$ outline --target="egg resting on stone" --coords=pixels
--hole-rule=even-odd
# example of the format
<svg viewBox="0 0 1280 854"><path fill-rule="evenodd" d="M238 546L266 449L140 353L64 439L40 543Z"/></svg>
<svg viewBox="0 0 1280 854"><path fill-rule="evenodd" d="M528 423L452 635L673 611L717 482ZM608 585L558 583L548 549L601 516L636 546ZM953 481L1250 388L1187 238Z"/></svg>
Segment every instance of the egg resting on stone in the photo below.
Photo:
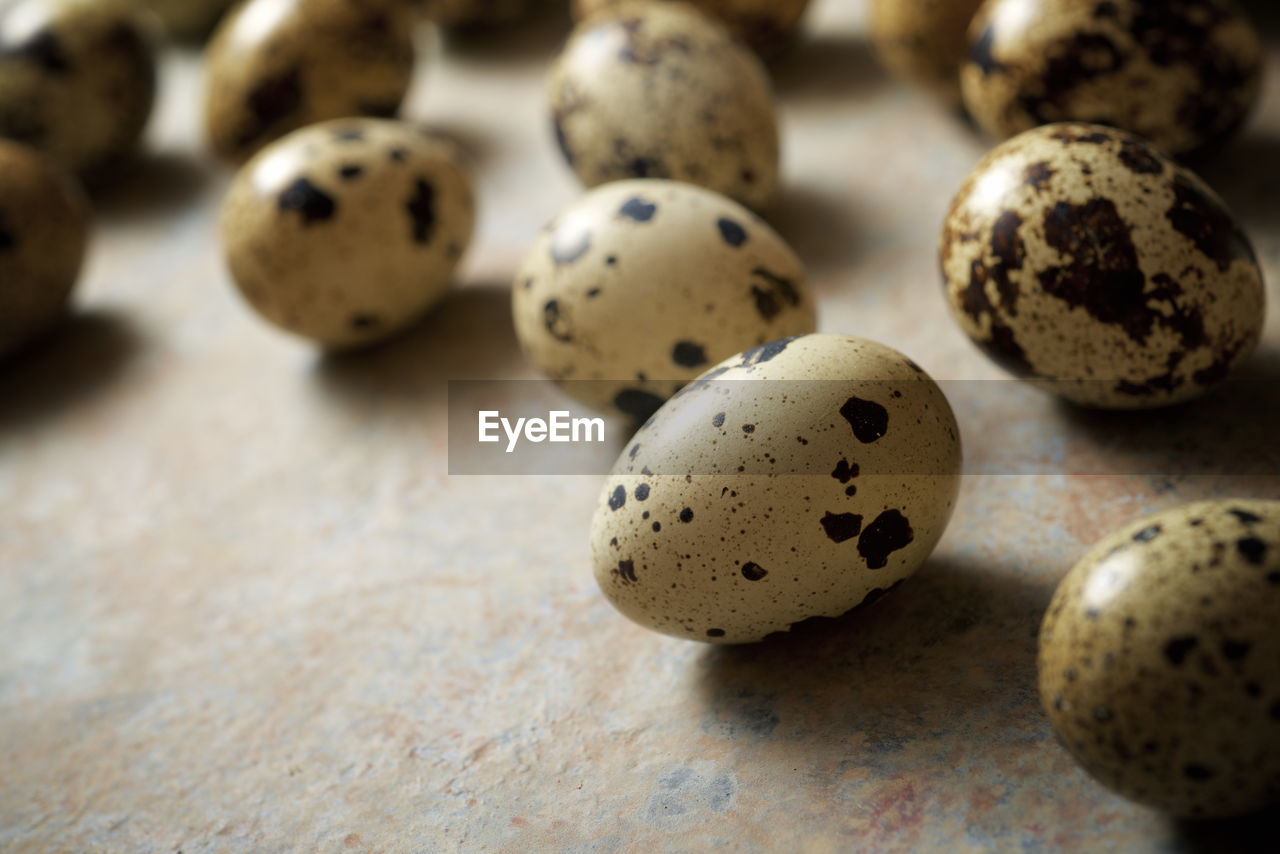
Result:
<svg viewBox="0 0 1280 854"><path fill-rule="evenodd" d="M841 335L815 334L772 342L725 360L667 402L631 440L606 481L590 532L595 578L606 597L620 612L641 625L677 637L715 643L753 643L811 618L842 615L915 572L931 553L950 519L959 483L961 448L956 422L943 392L913 361L882 344Z"/></svg>
<svg viewBox="0 0 1280 854"><path fill-rule="evenodd" d="M755 48L761 55L770 56L776 53L792 39L811 0L690 0L691 4L722 21L735 36ZM626 0L573 0L572 8L575 19L581 20L599 11L618 5Z"/></svg>
<svg viewBox="0 0 1280 854"><path fill-rule="evenodd" d="M159 18L170 35L175 38L186 40L195 40L208 35L221 17L234 4L235 0L132 0L135 4L152 10Z"/></svg>
<svg viewBox="0 0 1280 854"><path fill-rule="evenodd" d="M207 50L206 132L214 151L227 160L241 163L266 144L297 128L322 121L350 116L391 117L397 113L411 82L415 58L413 37L414 15L404 0L248 0L222 21Z"/></svg>
<svg viewBox="0 0 1280 854"><path fill-rule="evenodd" d="M770 80L758 58L732 38L721 24L685 4L660 2L626 2L595 15L577 27L551 70L548 89L556 135L563 155L586 187L628 178L669 178L705 186L757 209L767 206L776 192L779 152L778 134Z"/></svg>
<svg viewBox="0 0 1280 854"><path fill-rule="evenodd" d="M0 9L0 136L43 151L65 168L84 173L133 150L144 130L152 112L156 82L154 34L144 14L123 2L84 0L22 0Z"/></svg>
<svg viewBox="0 0 1280 854"><path fill-rule="evenodd" d="M4 357L48 330L61 317L80 272L88 238L89 207L77 182L46 157L26 147L0 140L0 357Z"/></svg>
<svg viewBox="0 0 1280 854"><path fill-rule="evenodd" d="M1141 519L1104 538L1066 575L1053 598L1040 633L1039 686L1044 707L1061 741L1092 776L1126 797L1181 816L1220 817L1249 812L1280 801L1280 589L1280 501L1235 500L1189 504Z"/></svg>
<svg viewBox="0 0 1280 854"><path fill-rule="evenodd" d="M1221 380L1256 348L1265 315L1265 290L1251 246L1220 199L1202 181L1136 136L1095 125L1061 124L1033 129L997 147L976 167L954 200L940 239L942 271L952 313L964 331L1002 367L1083 405L1111 408L1153 407L1191 399Z"/></svg>
<svg viewBox="0 0 1280 854"><path fill-rule="evenodd" d="M304 128L266 147L240 171L222 207L221 238L229 269L242 294L259 313L277 326L332 348L353 347L384 339L414 322L446 294L453 271L470 240L474 223L473 189L453 146L405 123L375 119L343 119Z"/></svg>
<svg viewBox="0 0 1280 854"><path fill-rule="evenodd" d="M873 0L871 6L870 31L878 55L886 67L899 77L925 87L948 101L958 103L960 99L959 73L968 51L967 31L971 20L982 0Z"/></svg>
<svg viewBox="0 0 1280 854"><path fill-rule="evenodd" d="M969 58L961 74L964 103L979 125L1002 139L1046 122L1077 121L1112 125L1140 134L1174 157L1187 156L1222 140L1240 126L1259 97L1263 56L1260 38L1244 12L1231 0L987 0L972 23Z"/></svg>
<svg viewBox="0 0 1280 854"><path fill-rule="evenodd" d="M758 217L734 201L706 189L674 181L651 179L615 182L594 189L563 211L534 242L513 285L513 313L516 331L526 358L586 405L644 420L671 394L712 365L734 353L779 338L815 331L815 306L805 283L803 265L782 238Z"/></svg>

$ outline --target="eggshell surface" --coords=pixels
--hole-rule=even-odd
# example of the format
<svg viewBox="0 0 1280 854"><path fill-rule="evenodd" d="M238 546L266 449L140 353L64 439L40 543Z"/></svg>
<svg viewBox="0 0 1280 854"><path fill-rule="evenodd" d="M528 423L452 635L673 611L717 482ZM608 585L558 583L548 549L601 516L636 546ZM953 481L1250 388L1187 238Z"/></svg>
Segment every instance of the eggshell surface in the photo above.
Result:
<svg viewBox="0 0 1280 854"><path fill-rule="evenodd" d="M1200 179L1133 135L1099 126L1062 123L1031 130L999 146L978 165L955 198L941 236L941 263L952 314L966 333L1000 365L1080 404L1111 408L1151 407L1192 399L1223 379L1255 350L1265 317L1265 290L1253 250L1223 202Z"/></svg>
<svg viewBox="0 0 1280 854"><path fill-rule="evenodd" d="M982 0L873 0L870 11L870 31L877 53L886 67L902 78L925 87L946 100L958 103L960 99L960 69L968 53L968 27Z"/></svg>
<svg viewBox="0 0 1280 854"><path fill-rule="evenodd" d="M221 223L223 247L232 276L244 296L266 319L286 330L333 348L357 346L385 338L415 321L446 294L454 267L470 242L475 218L471 182L452 146L404 123L373 119L343 119L302 129L267 147L240 171L223 205Z"/></svg>
<svg viewBox="0 0 1280 854"><path fill-rule="evenodd" d="M548 88L554 127L563 156L586 187L629 178L670 178L704 186L758 209L768 205L776 193L779 153L778 131L770 81L758 58L729 35L722 25L684 3L625 3L609 8L579 25L551 69Z"/></svg>
<svg viewBox="0 0 1280 854"><path fill-rule="evenodd" d="M814 334L770 343L725 360L670 400L633 438L608 477L591 528L591 546L596 580L610 603L633 621L667 635L713 643L752 643L810 618L839 616L913 573L925 561L945 529L957 494L961 461L960 438L952 412L940 388L907 357L875 342L840 335Z"/></svg>
<svg viewBox="0 0 1280 854"><path fill-rule="evenodd" d="M735 201L699 187L665 179L619 181L596 188L560 214L535 241L513 283L513 309L516 331L526 358L564 386L566 391L592 407L644 420L670 395L713 364L736 352L782 337L814 331L815 310L798 257L768 225Z"/></svg>
<svg viewBox="0 0 1280 854"><path fill-rule="evenodd" d="M1280 612L1280 501L1239 500L1189 504L1135 521L1103 539L1066 575L1052 601L1040 634L1039 684L1043 705L1062 743L1095 778L1126 797L1181 816L1220 817L1245 813L1280 801L1280 626L1274 616Z"/></svg>

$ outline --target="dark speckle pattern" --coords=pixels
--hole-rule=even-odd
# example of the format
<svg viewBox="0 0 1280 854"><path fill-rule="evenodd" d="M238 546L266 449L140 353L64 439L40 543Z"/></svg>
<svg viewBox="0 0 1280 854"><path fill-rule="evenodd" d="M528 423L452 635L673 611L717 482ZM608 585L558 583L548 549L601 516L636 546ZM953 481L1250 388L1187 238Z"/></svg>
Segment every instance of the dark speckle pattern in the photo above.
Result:
<svg viewBox="0 0 1280 854"><path fill-rule="evenodd" d="M296 213L304 226L310 226L328 221L334 217L338 207L333 197L318 188L306 178L298 178L281 193L278 200L278 207L283 212Z"/></svg>
<svg viewBox="0 0 1280 854"><path fill-rule="evenodd" d="M717 220L717 227L721 236L725 243L735 248L740 247L747 242L748 235L745 229L736 221L728 218L723 217Z"/></svg>

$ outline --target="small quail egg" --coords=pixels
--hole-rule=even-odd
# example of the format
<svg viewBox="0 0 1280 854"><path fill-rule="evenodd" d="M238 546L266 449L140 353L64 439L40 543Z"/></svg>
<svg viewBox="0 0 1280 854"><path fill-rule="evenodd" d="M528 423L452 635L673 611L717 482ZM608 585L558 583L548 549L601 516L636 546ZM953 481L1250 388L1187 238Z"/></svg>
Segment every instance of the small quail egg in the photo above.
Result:
<svg viewBox="0 0 1280 854"><path fill-rule="evenodd" d="M1044 707L1061 741L1090 774L1125 797L1183 816L1218 817L1248 812L1280 801L1280 625L1274 617L1280 610L1280 502L1240 500L1193 503L1131 523L1098 543L1063 579L1050 605L1040 633L1039 686Z"/></svg>
<svg viewBox="0 0 1280 854"><path fill-rule="evenodd" d="M692 5L722 21L735 36L749 44L761 54L766 56L774 54L789 42L794 35L811 0L688 0ZM575 19L581 20L601 10L618 5L624 0L574 0L572 8Z"/></svg>
<svg viewBox="0 0 1280 854"><path fill-rule="evenodd" d="M267 143L297 128L325 120L353 116L394 117L411 83L414 62L413 13L403 0L248 0L225 19L213 37L207 55L208 77L205 117L208 136L216 153L231 161L242 162Z"/></svg>
<svg viewBox="0 0 1280 854"><path fill-rule="evenodd" d="M23 0L0 9L0 135L50 154L60 165L75 171L89 170L129 151L136 145L151 115L155 93L155 62L153 36L145 16L127 4L108 0Z"/></svg>
<svg viewBox="0 0 1280 854"><path fill-rule="evenodd" d="M1061 124L1033 129L997 147L977 166L954 200L941 237L942 270L953 315L967 334L1000 365L1083 405L1111 408L1144 408L1187 400L1204 392L1250 355L1259 340L1265 312L1265 291L1252 248L1221 201L1202 181L1132 134L1095 125Z"/></svg>
<svg viewBox="0 0 1280 854"><path fill-rule="evenodd" d="M670 395L711 365L731 354L774 339L814 331L815 311L798 257L770 227L739 204L708 190L679 182L652 179L615 182L592 190L562 213L535 241L512 287L516 331L527 359L556 380L567 382L566 391L591 406L644 420Z"/></svg>
<svg viewBox="0 0 1280 854"><path fill-rule="evenodd" d="M878 54L886 67L902 78L925 87L949 101L958 103L960 99L959 72L967 53L967 29L982 0L872 0L870 21L872 38Z"/></svg>
<svg viewBox="0 0 1280 854"><path fill-rule="evenodd" d="M448 27L480 27L511 22L520 18L528 12L534 0L415 0L417 5L429 19Z"/></svg>
<svg viewBox="0 0 1280 854"><path fill-rule="evenodd" d="M221 221L222 241L230 271L242 294L266 319L287 330L333 348L352 347L383 339L411 324L446 294L455 265L469 243L475 221L471 185L452 146L398 121L346 118L301 129L265 148L240 171L223 206Z"/></svg>
<svg viewBox="0 0 1280 854"><path fill-rule="evenodd" d="M1075 120L1114 126L1140 134L1171 155L1181 158L1218 142L1239 127L1259 97L1263 56L1260 38L1244 12L1231 0L987 0L971 24L969 57L961 76L965 105L980 126L1002 139L1040 124Z"/></svg>
<svg viewBox="0 0 1280 854"><path fill-rule="evenodd" d="M183 40L195 40L208 35L221 17L234 4L235 0L133 0L137 5L151 9L159 18L170 35Z"/></svg>
<svg viewBox="0 0 1280 854"><path fill-rule="evenodd" d="M81 269L88 237L89 207L76 181L41 154L23 146L0 140L0 284L0 357L5 356L49 329L61 316Z"/></svg>
<svg viewBox="0 0 1280 854"><path fill-rule="evenodd" d="M776 190L779 152L778 133L769 77L757 57L733 40L723 26L686 4L659 2L627 2L600 12L577 27L551 72L549 90L557 138L564 156L586 187L624 178L671 178L704 186L758 209L768 205Z"/></svg>
<svg viewBox="0 0 1280 854"><path fill-rule="evenodd" d="M809 618L840 616L915 572L931 553L950 519L959 484L961 449L955 418L941 389L911 360L882 344L841 335L815 334L771 342L721 362L666 403L635 436L609 475L593 520L591 539L595 578L608 600L629 619L661 633L713 643L755 642Z"/></svg>

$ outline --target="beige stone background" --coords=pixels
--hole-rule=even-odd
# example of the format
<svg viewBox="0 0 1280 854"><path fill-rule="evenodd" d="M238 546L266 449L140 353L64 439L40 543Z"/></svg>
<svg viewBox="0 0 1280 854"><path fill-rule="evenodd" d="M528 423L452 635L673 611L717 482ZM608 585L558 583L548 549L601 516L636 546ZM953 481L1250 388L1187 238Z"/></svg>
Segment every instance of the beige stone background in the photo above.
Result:
<svg viewBox="0 0 1280 854"><path fill-rule="evenodd" d="M215 239L216 208L231 176L199 152L199 57L181 51L166 58L162 96L145 155L98 192L94 247L71 320L45 344L0 366L0 844L14 851L842 851L1216 851L1243 844L1276 817L1211 825L1179 824L1106 793L1075 766L1047 729L1034 688L1034 632L1055 583L1090 543L1134 516L1205 496L1276 496L1280 311L1246 374L1273 383L1224 391L1181 410L1135 415L1082 414L1017 384L1001 383L961 416L970 461L1019 454L1011 435L1056 452L1023 462L1042 474L968 477L950 531L923 571L873 608L803 637L751 648L708 648L650 634L613 613L591 580L586 538L598 477L448 477L446 465L446 380L531 377L510 331L508 282L531 235L577 192L553 145L541 94L542 74L568 23L556 16L518 31L442 43L434 38L407 115L455 135L475 160L482 218L455 295L402 339L356 357L326 358L258 322L230 288ZM865 44L862 1L815 0L804 40L774 66L784 128L786 193L770 217L808 262L824 329L876 338L904 350L940 379L999 378L946 315L933 246L950 195L987 146L956 116L882 75ZM1257 1L1272 41L1265 104L1241 138L1202 171L1239 213L1265 263L1273 303L1280 280L1280 32L1273 3Z"/></svg>

